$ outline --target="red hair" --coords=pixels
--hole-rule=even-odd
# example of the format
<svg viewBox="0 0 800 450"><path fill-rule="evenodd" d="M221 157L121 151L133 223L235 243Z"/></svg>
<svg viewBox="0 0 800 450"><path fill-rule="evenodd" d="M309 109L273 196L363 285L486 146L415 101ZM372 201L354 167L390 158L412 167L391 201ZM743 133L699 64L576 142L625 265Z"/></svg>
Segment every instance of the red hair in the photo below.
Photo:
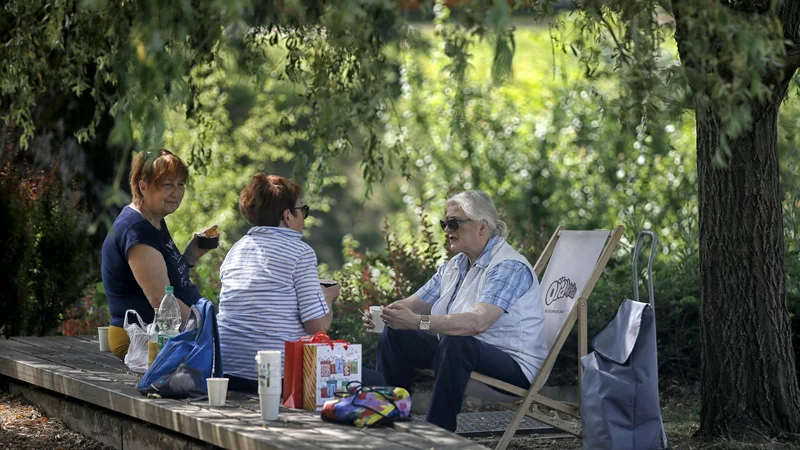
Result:
<svg viewBox="0 0 800 450"><path fill-rule="evenodd" d="M177 177L179 181L185 181L188 177L189 173L186 165L182 160L167 149L163 148L159 150L143 151L135 156L132 166L130 178L130 183L131 191L135 203L139 203L143 199L143 195L139 187L139 182L144 181L149 184L152 183L157 183L166 178L172 176Z"/></svg>
<svg viewBox="0 0 800 450"><path fill-rule="evenodd" d="M284 211L289 208L293 214L295 205L302 195L302 187L296 183L284 177L275 175L266 175L262 173L253 176L248 184L240 194L239 207L241 212L252 226L279 226Z"/></svg>

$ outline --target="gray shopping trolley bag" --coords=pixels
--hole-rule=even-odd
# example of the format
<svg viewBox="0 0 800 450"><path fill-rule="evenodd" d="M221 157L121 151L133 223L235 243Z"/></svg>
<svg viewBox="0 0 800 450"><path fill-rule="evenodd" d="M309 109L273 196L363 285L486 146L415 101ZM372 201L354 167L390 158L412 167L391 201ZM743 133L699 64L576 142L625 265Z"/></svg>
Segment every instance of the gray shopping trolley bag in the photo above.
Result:
<svg viewBox="0 0 800 450"><path fill-rule="evenodd" d="M583 371L580 411L583 435L583 449L643 450L668 448L660 408L658 384L658 370L656 340L656 327L653 303L652 263L658 238L651 231L643 231L638 237L634 253L634 300L624 300L612 321L592 339L593 352L580 359ZM636 265L642 239L646 234L652 237L652 245L648 268L650 303L638 302L638 275Z"/></svg>

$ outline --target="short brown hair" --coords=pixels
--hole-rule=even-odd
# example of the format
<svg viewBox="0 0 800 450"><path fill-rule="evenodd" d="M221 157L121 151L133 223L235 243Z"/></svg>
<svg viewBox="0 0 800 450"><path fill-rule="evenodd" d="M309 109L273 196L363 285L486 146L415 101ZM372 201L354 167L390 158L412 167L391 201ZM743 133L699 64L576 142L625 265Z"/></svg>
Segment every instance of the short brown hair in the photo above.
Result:
<svg viewBox="0 0 800 450"><path fill-rule="evenodd" d="M254 226L279 226L283 213L287 209L293 209L296 203L302 194L302 187L296 183L281 176L260 173L253 176L248 184L240 194L239 209L250 224Z"/></svg>
<svg viewBox="0 0 800 450"><path fill-rule="evenodd" d="M130 177L130 186L134 202L141 202L143 195L139 187L139 181L144 181L149 184L153 182L159 182L163 179L169 176L177 176L179 180L185 181L188 177L189 173L186 164L177 156L165 148L157 150L142 151L134 157Z"/></svg>

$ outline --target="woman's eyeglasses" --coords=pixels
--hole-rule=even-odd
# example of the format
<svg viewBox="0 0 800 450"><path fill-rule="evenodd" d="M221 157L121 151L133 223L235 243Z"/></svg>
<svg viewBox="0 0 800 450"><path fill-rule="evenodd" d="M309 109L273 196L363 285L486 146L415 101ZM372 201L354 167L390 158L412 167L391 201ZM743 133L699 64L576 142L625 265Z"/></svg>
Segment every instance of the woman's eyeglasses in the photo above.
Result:
<svg viewBox="0 0 800 450"><path fill-rule="evenodd" d="M145 160L148 161L153 162L160 157L166 155L172 155L173 153L166 149L161 148L163 149L157 150L148 150L145 154Z"/></svg>
<svg viewBox="0 0 800 450"><path fill-rule="evenodd" d="M301 209L302 211L302 215L303 219L306 219L307 218L309 214L310 208L308 205L304 205L302 206L290 208L293 210Z"/></svg>
<svg viewBox="0 0 800 450"><path fill-rule="evenodd" d="M154 165L156 160L162 156L167 155L173 155L173 153L166 149L163 148L158 150L150 150L146 151L144 158L144 168L143 168L146 173L150 173Z"/></svg>
<svg viewBox="0 0 800 450"><path fill-rule="evenodd" d="M440 225L443 231L445 231L449 228L452 231L456 231L459 227L459 226L472 220L468 218L463 220L458 220L454 218L451 218L446 220L440 220Z"/></svg>

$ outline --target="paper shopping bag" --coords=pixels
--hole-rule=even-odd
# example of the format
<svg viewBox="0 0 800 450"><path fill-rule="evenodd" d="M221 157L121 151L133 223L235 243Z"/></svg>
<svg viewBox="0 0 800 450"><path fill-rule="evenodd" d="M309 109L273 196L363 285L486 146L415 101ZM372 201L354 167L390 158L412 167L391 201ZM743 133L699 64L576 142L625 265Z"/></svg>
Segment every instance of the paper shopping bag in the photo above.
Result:
<svg viewBox="0 0 800 450"><path fill-rule="evenodd" d="M331 339L323 332L319 332L313 336L306 336L296 341L285 341L284 371L283 386L283 396L282 401L284 406L299 409L303 407L303 346L308 343L315 342L326 342L330 343Z"/></svg>
<svg viewBox="0 0 800 450"><path fill-rule="evenodd" d="M315 343L305 344L303 350L303 409L314 411L321 411L324 403L334 398L338 388L352 381L361 382L361 373L358 369L360 365L362 353L361 344L350 344L339 341L334 341L330 343Z"/></svg>

